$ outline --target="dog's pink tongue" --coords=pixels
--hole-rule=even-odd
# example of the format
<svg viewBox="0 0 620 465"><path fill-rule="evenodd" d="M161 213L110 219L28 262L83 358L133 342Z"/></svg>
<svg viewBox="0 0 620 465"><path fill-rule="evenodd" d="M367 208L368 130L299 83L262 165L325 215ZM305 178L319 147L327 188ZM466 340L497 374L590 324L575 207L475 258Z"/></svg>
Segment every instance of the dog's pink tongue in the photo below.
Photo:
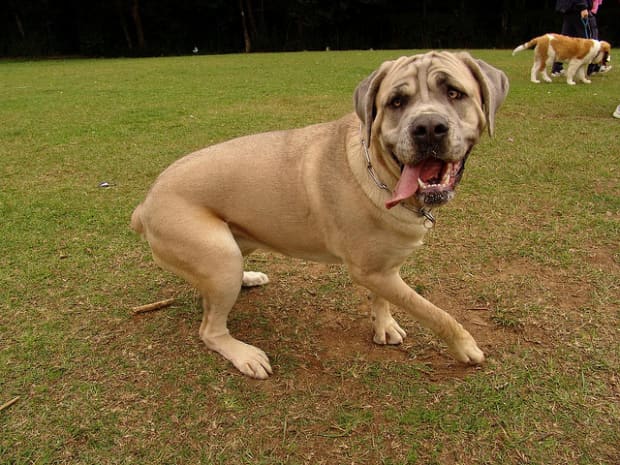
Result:
<svg viewBox="0 0 620 465"><path fill-rule="evenodd" d="M402 201L414 195L419 188L418 179L420 175L420 166L419 164L415 166L407 165L406 164L402 172L399 180L393 192L392 198L385 203L386 208L390 209Z"/></svg>

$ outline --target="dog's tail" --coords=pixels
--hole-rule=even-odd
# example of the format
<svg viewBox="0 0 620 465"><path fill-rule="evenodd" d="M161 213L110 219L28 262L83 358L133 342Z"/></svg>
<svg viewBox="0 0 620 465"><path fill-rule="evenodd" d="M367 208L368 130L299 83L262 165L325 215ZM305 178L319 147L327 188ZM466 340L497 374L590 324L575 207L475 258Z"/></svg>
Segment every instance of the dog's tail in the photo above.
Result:
<svg viewBox="0 0 620 465"><path fill-rule="evenodd" d="M512 54L513 56L517 53L527 49L532 49L536 47L538 43L538 37L518 46L513 50Z"/></svg>
<svg viewBox="0 0 620 465"><path fill-rule="evenodd" d="M142 204L139 204L132 213L130 225L135 232L139 234L143 234L144 228L141 216Z"/></svg>

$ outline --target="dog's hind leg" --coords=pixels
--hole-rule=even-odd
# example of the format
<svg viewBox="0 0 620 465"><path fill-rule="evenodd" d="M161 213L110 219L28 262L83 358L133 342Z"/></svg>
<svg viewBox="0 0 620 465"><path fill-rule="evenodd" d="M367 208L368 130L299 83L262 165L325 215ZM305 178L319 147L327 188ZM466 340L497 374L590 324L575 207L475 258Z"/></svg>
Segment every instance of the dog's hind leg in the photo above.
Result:
<svg viewBox="0 0 620 465"><path fill-rule="evenodd" d="M158 227L147 233L147 239L151 246L155 260L162 267L171 271L190 282L202 294L204 314L199 333L201 338L208 348L217 352L233 363L236 368L246 375L254 378L265 379L272 371L267 355L261 350L236 339L230 335L227 325L227 318L239 294L244 277L242 252L225 222L203 211L191 211L187 206L167 205L159 208L168 212L166 217L157 222ZM181 211L183 220L177 221L171 217L173 211ZM263 282L266 275L261 276L247 276L255 282L257 278Z"/></svg>
<svg viewBox="0 0 620 465"><path fill-rule="evenodd" d="M553 81L549 75L548 76L547 70L549 67L550 69L553 64L553 58L549 57L546 62L541 62L540 68L540 72L544 81L549 83Z"/></svg>
<svg viewBox="0 0 620 465"><path fill-rule="evenodd" d="M242 283L243 287L250 287L261 286L268 283L269 279L267 275L261 272L251 271L243 271Z"/></svg>
<svg viewBox="0 0 620 465"><path fill-rule="evenodd" d="M553 82L547 72L547 68L551 67L553 63L555 55L549 45L545 46L544 44L537 44L535 51L535 55L534 66L532 69L532 75L533 77L532 82L541 82L535 78L538 72L542 77L545 82Z"/></svg>
<svg viewBox="0 0 620 465"><path fill-rule="evenodd" d="M255 287L264 285L269 283L269 277L265 274L261 272L253 271L247 271L243 270L242 285L244 287ZM237 239L237 243L241 252L244 257L248 256L256 250L256 245L252 243L247 242L242 239Z"/></svg>
<svg viewBox="0 0 620 465"><path fill-rule="evenodd" d="M536 83L540 83L540 82L537 77L541 63L540 64L536 58L531 69L531 82Z"/></svg>

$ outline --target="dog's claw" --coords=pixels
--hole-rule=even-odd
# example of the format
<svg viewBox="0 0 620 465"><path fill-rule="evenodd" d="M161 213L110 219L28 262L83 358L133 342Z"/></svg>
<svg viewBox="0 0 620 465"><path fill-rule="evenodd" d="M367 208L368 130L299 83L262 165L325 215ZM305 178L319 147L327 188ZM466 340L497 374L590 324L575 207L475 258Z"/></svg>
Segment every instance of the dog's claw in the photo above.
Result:
<svg viewBox="0 0 620 465"><path fill-rule="evenodd" d="M255 360L254 362L247 362L244 366L240 367L235 365L241 372L247 376L257 379L266 379L273 373L270 364L267 362L259 361L258 364Z"/></svg>
<svg viewBox="0 0 620 465"><path fill-rule="evenodd" d="M466 336L448 346L450 352L454 358L463 363L474 365L482 364L485 359L485 355L478 347L472 336L467 333Z"/></svg>
<svg viewBox="0 0 620 465"><path fill-rule="evenodd" d="M390 344L391 345L397 345L402 344L403 340L406 336L406 333L393 318L390 317L386 322L375 322L373 341L377 344L382 345Z"/></svg>

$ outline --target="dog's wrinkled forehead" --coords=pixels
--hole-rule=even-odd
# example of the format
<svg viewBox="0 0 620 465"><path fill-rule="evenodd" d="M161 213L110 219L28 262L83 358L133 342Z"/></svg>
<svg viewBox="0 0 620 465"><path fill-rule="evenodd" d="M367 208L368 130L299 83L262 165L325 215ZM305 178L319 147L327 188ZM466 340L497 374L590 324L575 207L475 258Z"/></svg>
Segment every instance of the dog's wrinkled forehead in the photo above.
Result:
<svg viewBox="0 0 620 465"><path fill-rule="evenodd" d="M509 87L507 76L501 71L481 60L475 59L465 51L456 53L440 51L407 57L385 62L358 85L354 93L354 108L365 129L365 140L370 141L373 121L389 89L393 89L400 82L426 89L442 84L454 87L459 91L475 98L483 109L489 134L493 136L495 113L506 97Z"/></svg>
<svg viewBox="0 0 620 465"><path fill-rule="evenodd" d="M409 94L416 94L423 99L431 98L430 93L446 84L456 86L469 95L480 99L480 87L469 69L463 61L453 54L442 52L431 52L426 54L409 57L402 57L394 61L390 69L388 70L377 94L377 104L385 100L395 88L405 88Z"/></svg>

